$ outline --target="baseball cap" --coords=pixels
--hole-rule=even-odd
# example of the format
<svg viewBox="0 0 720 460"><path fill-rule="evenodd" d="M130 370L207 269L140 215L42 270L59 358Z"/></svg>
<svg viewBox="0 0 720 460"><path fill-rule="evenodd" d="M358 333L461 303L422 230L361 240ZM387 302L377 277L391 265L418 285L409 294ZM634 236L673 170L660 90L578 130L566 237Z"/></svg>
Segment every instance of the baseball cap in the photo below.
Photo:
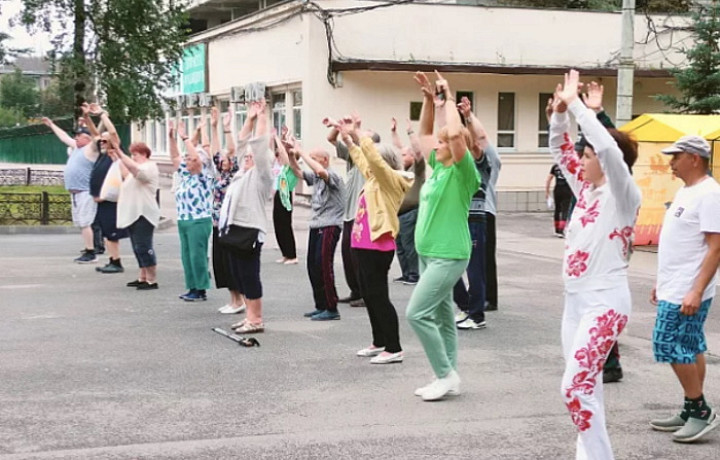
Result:
<svg viewBox="0 0 720 460"><path fill-rule="evenodd" d="M703 158L710 158L710 146L704 138L696 135L687 135L689 136L684 136L679 139L671 146L660 151L664 154L674 154L683 152L697 155Z"/></svg>
<svg viewBox="0 0 720 460"><path fill-rule="evenodd" d="M80 127L75 131L75 135L81 134L85 134L89 136L91 136L91 135L90 131L86 128L84 127Z"/></svg>

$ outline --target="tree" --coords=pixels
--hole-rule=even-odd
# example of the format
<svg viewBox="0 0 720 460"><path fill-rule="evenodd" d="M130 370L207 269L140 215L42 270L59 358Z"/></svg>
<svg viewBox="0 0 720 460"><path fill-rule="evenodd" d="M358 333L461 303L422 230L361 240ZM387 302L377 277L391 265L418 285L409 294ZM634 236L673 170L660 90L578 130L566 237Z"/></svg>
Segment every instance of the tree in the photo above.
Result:
<svg viewBox="0 0 720 460"><path fill-rule="evenodd" d="M8 108L0 106L0 128L14 127L16 126L25 124L26 119L20 111L14 108Z"/></svg>
<svg viewBox="0 0 720 460"><path fill-rule="evenodd" d="M688 64L687 68L671 70L671 74L675 77L675 86L680 93L680 97L663 94L655 97L675 110L685 113L711 114L720 112L720 50L717 46L720 42L720 2L714 0L711 4L701 5L693 14L693 48L685 48L682 52L686 55Z"/></svg>
<svg viewBox="0 0 720 460"><path fill-rule="evenodd" d="M16 67L15 72L3 76L0 80L0 106L9 109L13 109L23 117L26 118L36 115L38 108L39 96L36 84L34 80L23 75L21 70Z"/></svg>
<svg viewBox="0 0 720 460"><path fill-rule="evenodd" d="M58 20L65 30L54 37L55 53L68 75L61 73L61 79L74 86L76 109L84 100L93 99L90 95L97 91L113 118L119 121L140 120L158 116L163 112L161 93L174 84L176 75L172 70L182 56L182 46L187 34L186 0L22 0L25 6L20 19L27 27L44 26Z"/></svg>

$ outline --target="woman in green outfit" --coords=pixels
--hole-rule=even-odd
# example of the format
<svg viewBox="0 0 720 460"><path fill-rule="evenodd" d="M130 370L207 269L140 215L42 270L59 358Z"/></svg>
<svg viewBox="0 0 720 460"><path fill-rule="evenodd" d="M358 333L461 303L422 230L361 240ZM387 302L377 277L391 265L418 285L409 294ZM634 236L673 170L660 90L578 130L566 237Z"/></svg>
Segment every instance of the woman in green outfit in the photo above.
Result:
<svg viewBox="0 0 720 460"><path fill-rule="evenodd" d="M415 76L424 96L419 133L422 151L433 171L421 190L419 210L415 234L415 240L421 276L408 305L406 315L409 323L419 337L436 377L433 382L416 390L415 394L426 401L438 400L449 394L459 394L460 380L457 371L457 334L453 311L453 287L467 267L471 252L471 240L467 223L471 198L481 183L468 147L470 140L469 134L463 126L447 82L438 72L434 90L426 75L418 71ZM433 132L435 106L437 106L439 118L444 118L446 125L441 128L436 137Z"/></svg>

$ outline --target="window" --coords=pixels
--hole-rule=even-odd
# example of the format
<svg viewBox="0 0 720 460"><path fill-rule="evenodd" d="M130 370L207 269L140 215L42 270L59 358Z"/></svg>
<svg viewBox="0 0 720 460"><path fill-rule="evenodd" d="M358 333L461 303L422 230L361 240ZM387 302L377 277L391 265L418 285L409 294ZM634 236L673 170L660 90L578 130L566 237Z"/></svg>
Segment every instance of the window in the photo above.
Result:
<svg viewBox="0 0 720 460"><path fill-rule="evenodd" d="M498 148L515 148L515 93L498 93L498 117L497 144Z"/></svg>
<svg viewBox="0 0 720 460"><path fill-rule="evenodd" d="M165 119L161 119L157 121L158 129L158 141L157 145L153 151L159 152L163 152L163 153L167 152L167 128Z"/></svg>
<svg viewBox="0 0 720 460"><path fill-rule="evenodd" d="M545 110L548 100L553 98L553 93L540 93L538 103L538 148L549 148L549 123L546 116Z"/></svg>
<svg viewBox="0 0 720 460"><path fill-rule="evenodd" d="M292 91L293 103L293 109L292 113L293 119L293 134L296 139L301 139L302 127L302 90L296 90ZM280 130L277 132L281 132Z"/></svg>
<svg viewBox="0 0 720 460"><path fill-rule="evenodd" d="M409 111L410 109L409 117L411 121L419 121L421 113L422 107L422 102L410 102L410 104Z"/></svg>
<svg viewBox="0 0 720 460"><path fill-rule="evenodd" d="M280 133L282 129L282 126L286 124L286 120L285 109L286 105L285 103L286 97L286 93L276 93L271 95L272 119L272 126Z"/></svg>
<svg viewBox="0 0 720 460"><path fill-rule="evenodd" d="M150 148L152 150L156 150L157 142L156 123L154 119L153 121L149 121L146 125L146 130L147 134L146 139L146 143Z"/></svg>

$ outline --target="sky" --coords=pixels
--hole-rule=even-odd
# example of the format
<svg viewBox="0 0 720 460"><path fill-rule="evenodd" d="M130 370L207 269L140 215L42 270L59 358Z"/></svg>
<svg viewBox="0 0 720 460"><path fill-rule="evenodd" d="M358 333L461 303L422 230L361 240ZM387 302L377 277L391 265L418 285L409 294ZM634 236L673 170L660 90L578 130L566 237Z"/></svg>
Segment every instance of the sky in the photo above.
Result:
<svg viewBox="0 0 720 460"><path fill-rule="evenodd" d="M0 30L11 35L12 39L6 42L8 47L13 48L31 48L30 55L43 55L52 49L52 47L49 34L39 31L32 35L28 33L24 26L9 27L9 23L10 19L16 16L22 9L22 0L0 0Z"/></svg>

